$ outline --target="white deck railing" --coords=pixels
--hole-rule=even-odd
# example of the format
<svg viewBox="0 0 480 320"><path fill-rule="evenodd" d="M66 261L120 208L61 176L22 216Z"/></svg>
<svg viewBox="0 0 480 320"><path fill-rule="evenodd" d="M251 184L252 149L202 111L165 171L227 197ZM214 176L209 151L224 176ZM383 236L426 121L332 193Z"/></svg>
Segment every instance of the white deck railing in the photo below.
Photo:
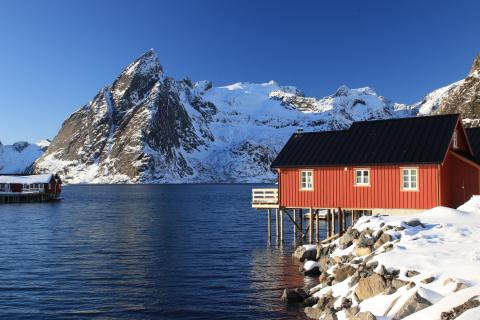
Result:
<svg viewBox="0 0 480 320"><path fill-rule="evenodd" d="M274 205L278 204L278 189L276 188L255 188L253 189L252 190L252 204L253 206L258 205Z"/></svg>

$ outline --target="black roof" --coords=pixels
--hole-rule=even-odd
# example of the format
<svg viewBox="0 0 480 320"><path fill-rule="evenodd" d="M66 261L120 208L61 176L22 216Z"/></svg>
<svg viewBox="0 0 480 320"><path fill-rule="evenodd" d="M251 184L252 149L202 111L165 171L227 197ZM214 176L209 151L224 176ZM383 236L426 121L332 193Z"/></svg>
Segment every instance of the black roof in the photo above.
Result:
<svg viewBox="0 0 480 320"><path fill-rule="evenodd" d="M348 130L304 133L294 133L272 164L272 168L287 167L343 166L402 164L435 164L442 163L445 156L459 116L459 114L447 115L354 122Z"/></svg>
<svg viewBox="0 0 480 320"><path fill-rule="evenodd" d="M473 153L476 158L480 158L480 127L476 127L478 128L467 128L466 130L467 134Z"/></svg>

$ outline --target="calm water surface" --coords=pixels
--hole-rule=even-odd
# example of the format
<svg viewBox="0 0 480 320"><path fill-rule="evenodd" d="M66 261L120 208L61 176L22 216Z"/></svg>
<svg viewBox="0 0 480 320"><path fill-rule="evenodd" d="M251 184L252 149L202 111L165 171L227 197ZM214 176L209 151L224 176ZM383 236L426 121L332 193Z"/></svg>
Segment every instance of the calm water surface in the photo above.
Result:
<svg viewBox="0 0 480 320"><path fill-rule="evenodd" d="M63 192L64 200L57 203L0 205L0 319L67 319L71 318L132 319L296 319L304 317L301 309L287 307L278 300L284 287L312 286L314 280L305 279L298 274L298 267L292 263L291 223L285 223L286 243L282 248L268 242L266 234L266 213L253 210L250 206L252 185L179 185L157 186L130 185L126 186L66 186Z"/></svg>

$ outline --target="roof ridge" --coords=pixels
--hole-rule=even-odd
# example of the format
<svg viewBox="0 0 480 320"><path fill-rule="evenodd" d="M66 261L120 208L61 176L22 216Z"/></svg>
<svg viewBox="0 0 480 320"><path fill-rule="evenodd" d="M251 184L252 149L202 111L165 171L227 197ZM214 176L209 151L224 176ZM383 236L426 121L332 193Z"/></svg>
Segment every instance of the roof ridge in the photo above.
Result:
<svg viewBox="0 0 480 320"><path fill-rule="evenodd" d="M458 113L454 113L450 114L441 114L435 115L421 116L401 117L397 118L379 119L368 120L354 121L352 125L356 123L377 122L399 121L427 119L429 118L450 117L458 117L461 115Z"/></svg>

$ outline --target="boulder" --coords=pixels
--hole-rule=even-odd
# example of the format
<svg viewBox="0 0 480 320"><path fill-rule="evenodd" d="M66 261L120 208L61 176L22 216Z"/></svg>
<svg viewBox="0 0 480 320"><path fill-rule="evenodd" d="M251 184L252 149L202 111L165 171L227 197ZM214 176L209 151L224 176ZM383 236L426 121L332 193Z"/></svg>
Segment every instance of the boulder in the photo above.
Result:
<svg viewBox="0 0 480 320"><path fill-rule="evenodd" d="M371 247L358 247L356 248L355 249L355 254L358 256L365 256L371 253L372 253L372 251Z"/></svg>
<svg viewBox="0 0 480 320"><path fill-rule="evenodd" d="M322 316L323 312L324 311L316 307L306 307L304 310L305 313L307 317L314 319L318 319Z"/></svg>
<svg viewBox="0 0 480 320"><path fill-rule="evenodd" d="M308 276L319 276L320 274L321 273L319 268L320 266L317 262L313 261L306 261L303 266L301 266L299 270L303 275Z"/></svg>
<svg viewBox="0 0 480 320"><path fill-rule="evenodd" d="M300 288L290 289L286 288L288 289L284 289L281 299L283 302L290 303L301 303L306 299L308 298L308 294L304 290Z"/></svg>
<svg viewBox="0 0 480 320"><path fill-rule="evenodd" d="M420 281L423 283L426 284L433 282L435 279L436 278L432 276L427 278L426 278Z"/></svg>
<svg viewBox="0 0 480 320"><path fill-rule="evenodd" d="M387 284L382 276L375 273L365 278L360 279L356 288L355 293L359 301L365 300L366 299L377 295L384 292L387 288Z"/></svg>
<svg viewBox="0 0 480 320"><path fill-rule="evenodd" d="M407 299L397 312L393 315L392 320L399 320L404 318L431 305L431 303L430 302L419 295L416 291L411 297Z"/></svg>
<svg viewBox="0 0 480 320"><path fill-rule="evenodd" d="M414 219L411 219L407 221L405 221L405 224L411 227L415 227L420 226L423 228L425 228L425 227L422 222L418 219L416 218L412 218Z"/></svg>
<svg viewBox="0 0 480 320"><path fill-rule="evenodd" d="M366 312L360 312L356 314L353 318L353 320L375 320L377 319L374 314L368 311Z"/></svg>
<svg viewBox="0 0 480 320"><path fill-rule="evenodd" d="M406 276L409 277L413 277L420 274L421 273L415 270L410 270L406 272Z"/></svg>
<svg viewBox="0 0 480 320"><path fill-rule="evenodd" d="M450 278L447 278L443 283L444 286L448 285L453 284L454 287L453 292L456 292L463 289L467 288L468 286L464 283L458 280Z"/></svg>
<svg viewBox="0 0 480 320"><path fill-rule="evenodd" d="M303 302L304 307L311 307L318 303L319 299L320 298L313 296L309 296L311 297L306 298Z"/></svg>
<svg viewBox="0 0 480 320"><path fill-rule="evenodd" d="M478 296L474 296L461 305L455 307L450 311L441 313L441 320L452 320L457 318L466 311L480 306L480 302Z"/></svg>
<svg viewBox="0 0 480 320"><path fill-rule="evenodd" d="M293 258L299 261L303 262L307 260L314 260L316 259L317 249L315 245L305 245L297 247L293 254Z"/></svg>
<svg viewBox="0 0 480 320"><path fill-rule="evenodd" d="M389 242L393 240L392 236L387 233L385 233L383 232L378 238L376 242L374 244L374 249L378 249L379 248L386 243Z"/></svg>
<svg viewBox="0 0 480 320"><path fill-rule="evenodd" d="M345 314L347 317L347 319L353 319L355 315L359 313L360 309L358 306L354 306L356 307L352 307L346 310L345 309Z"/></svg>
<svg viewBox="0 0 480 320"><path fill-rule="evenodd" d="M391 282L391 287L392 287L396 290L408 284L408 283L409 282L398 279L393 279Z"/></svg>
<svg viewBox="0 0 480 320"><path fill-rule="evenodd" d="M343 281L350 276L351 276L355 273L356 269L350 265L343 265L345 266L338 267L335 271L335 276L334 280L338 282L342 282Z"/></svg>
<svg viewBox="0 0 480 320"><path fill-rule="evenodd" d="M362 233L358 239L357 238L356 245L358 247L369 247L374 245L375 239L374 238L369 236L368 233L363 233L362 231Z"/></svg>
<svg viewBox="0 0 480 320"><path fill-rule="evenodd" d="M336 249L336 245L332 244L328 245L320 246L317 247L317 251L316 260L319 260L324 257L328 257L329 258L332 252Z"/></svg>
<svg viewBox="0 0 480 320"><path fill-rule="evenodd" d="M360 234L359 231L351 227L349 227L346 231L344 235L340 238L339 243L341 249L344 249L348 247L353 244L354 241L358 238Z"/></svg>

